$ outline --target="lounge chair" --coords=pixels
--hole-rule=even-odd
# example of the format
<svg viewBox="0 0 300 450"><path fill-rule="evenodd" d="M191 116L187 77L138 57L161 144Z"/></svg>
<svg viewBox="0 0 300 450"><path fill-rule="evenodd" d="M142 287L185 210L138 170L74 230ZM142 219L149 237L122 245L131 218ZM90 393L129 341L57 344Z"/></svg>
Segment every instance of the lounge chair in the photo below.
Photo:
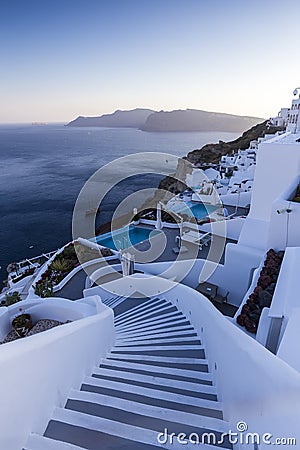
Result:
<svg viewBox="0 0 300 450"><path fill-rule="evenodd" d="M210 242L211 240L211 236L210 234L206 234L208 235L202 237L201 240L202 247L203 245L207 246Z"/></svg>
<svg viewBox="0 0 300 450"><path fill-rule="evenodd" d="M203 245L208 245L211 239L211 234L209 233L204 233L198 232L191 230L184 232L181 237L181 241L185 241L197 245L202 249Z"/></svg>

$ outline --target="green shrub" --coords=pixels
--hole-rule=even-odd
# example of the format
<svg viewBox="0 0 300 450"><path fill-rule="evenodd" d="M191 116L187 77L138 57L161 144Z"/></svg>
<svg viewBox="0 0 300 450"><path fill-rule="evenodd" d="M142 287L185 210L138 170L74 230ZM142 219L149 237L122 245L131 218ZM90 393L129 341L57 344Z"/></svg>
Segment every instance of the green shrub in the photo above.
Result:
<svg viewBox="0 0 300 450"><path fill-rule="evenodd" d="M16 291L13 292L5 295L5 297L6 297L4 302L2 306L9 306L14 304L20 301L21 301L21 299L20 294Z"/></svg>
<svg viewBox="0 0 300 450"><path fill-rule="evenodd" d="M71 270L72 270L73 266L71 262L69 260L63 259L55 259L51 264L49 268L52 270L59 272L67 272Z"/></svg>
<svg viewBox="0 0 300 450"><path fill-rule="evenodd" d="M300 183L297 188L296 192L293 198L292 199L293 202L300 202Z"/></svg>
<svg viewBox="0 0 300 450"><path fill-rule="evenodd" d="M77 259L75 248L73 242L66 247L60 255L61 258L64 259L71 259L69 260Z"/></svg>
<svg viewBox="0 0 300 450"><path fill-rule="evenodd" d="M109 256L114 255L110 249L103 249L101 252L95 249L91 249L78 243L74 244L73 243L69 245L59 254L55 258L51 263L46 271L42 274L40 279L35 286L35 294L42 298L51 297L55 295L53 291L54 286L58 285L71 271L81 263L105 256ZM78 259L76 252L78 252L79 260ZM77 249L75 251L75 244Z"/></svg>
<svg viewBox="0 0 300 450"><path fill-rule="evenodd" d="M53 290L53 283L50 281L46 279L47 280L40 280L35 286L35 294L42 298L51 297L55 296L54 295Z"/></svg>

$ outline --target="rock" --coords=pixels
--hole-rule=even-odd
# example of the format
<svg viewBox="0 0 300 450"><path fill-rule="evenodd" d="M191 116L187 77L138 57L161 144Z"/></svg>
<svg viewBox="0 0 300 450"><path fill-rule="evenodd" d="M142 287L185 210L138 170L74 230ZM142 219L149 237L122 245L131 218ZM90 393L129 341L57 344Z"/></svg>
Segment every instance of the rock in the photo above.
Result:
<svg viewBox="0 0 300 450"><path fill-rule="evenodd" d="M45 331L60 325L71 322L72 321L61 322L56 320L48 319L41 319L36 322L36 323L31 329L25 337L31 336L38 333ZM3 341L0 344L11 342L20 338L16 331L12 329L7 335Z"/></svg>
<svg viewBox="0 0 300 450"><path fill-rule="evenodd" d="M266 290L264 290L260 292L259 297L259 304L262 309L265 307L270 307L272 299L272 294Z"/></svg>
<svg viewBox="0 0 300 450"><path fill-rule="evenodd" d="M252 320L251 319L250 317L246 317L244 323L244 325L247 331L255 334L257 330L257 323Z"/></svg>
<svg viewBox="0 0 300 450"><path fill-rule="evenodd" d="M7 334L7 335L1 343L2 344L6 343L11 342L20 338L20 337L17 332L13 329Z"/></svg>
<svg viewBox="0 0 300 450"><path fill-rule="evenodd" d="M245 314L240 314L237 318L237 322L240 326L244 326L245 324L245 319L247 318L247 314L243 313Z"/></svg>
<svg viewBox="0 0 300 450"><path fill-rule="evenodd" d="M27 335L28 336L30 336L52 328L63 324L63 322L60 322L56 320L45 319L41 319L36 322L36 323L32 328Z"/></svg>

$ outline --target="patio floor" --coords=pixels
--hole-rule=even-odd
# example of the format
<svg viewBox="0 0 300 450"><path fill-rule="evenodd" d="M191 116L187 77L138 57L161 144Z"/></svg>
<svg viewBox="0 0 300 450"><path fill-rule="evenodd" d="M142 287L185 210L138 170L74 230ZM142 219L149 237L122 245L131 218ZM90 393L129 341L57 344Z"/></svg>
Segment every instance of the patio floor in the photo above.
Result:
<svg viewBox="0 0 300 450"><path fill-rule="evenodd" d="M211 261L223 264L226 245L229 243L235 243L238 241L213 235L210 243L206 246L204 245L201 250L195 243L184 242L184 252L176 253L173 249L178 249L176 238L179 234L179 228L172 229L163 227L161 237L155 236L149 241L142 242L129 249L130 253L134 254L137 263L165 262L169 261L193 259L208 259ZM81 270L55 295L74 300L82 298L87 274L84 270ZM235 312L236 308L229 304L218 305L214 305L225 315L233 316ZM236 215L244 215L246 208L238 208ZM226 206L230 215L235 211L235 207ZM139 227L154 228L153 226L140 224ZM113 264L120 263L118 259L109 262L109 264Z"/></svg>
<svg viewBox="0 0 300 450"><path fill-rule="evenodd" d="M187 242L183 242L185 252L175 253L172 249L178 249L178 246L176 242L176 238L179 234L179 229L163 228L162 232L163 232L166 239L164 246L160 246L158 242L155 246L155 236L153 239L153 247L157 246L157 253L153 248L153 255L155 259L153 258L152 262L160 262L191 259L197 258L198 259L208 259L214 262L224 263L224 250L227 243L236 243L237 241L230 239L225 239L216 235L212 236L212 240L207 246L203 245L202 249L197 245ZM134 248L139 252L135 252L133 248L130 252L136 255L136 262L147 262L143 260L143 252L149 251L151 246L150 242L146 241L135 245ZM149 228L149 225L144 227ZM149 256L151 258L151 252Z"/></svg>

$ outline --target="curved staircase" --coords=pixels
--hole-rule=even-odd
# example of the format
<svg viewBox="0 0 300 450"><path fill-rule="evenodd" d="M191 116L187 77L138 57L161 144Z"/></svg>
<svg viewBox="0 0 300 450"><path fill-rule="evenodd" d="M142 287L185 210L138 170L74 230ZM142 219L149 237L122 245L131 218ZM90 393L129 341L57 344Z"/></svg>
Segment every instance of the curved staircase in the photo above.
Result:
<svg viewBox="0 0 300 450"><path fill-rule="evenodd" d="M140 299L113 297L103 302L114 309L116 336L115 345L99 367L95 367L92 374L84 379L80 390L75 390L71 392L64 408L56 408L43 436L32 434L28 440L25 450L78 450L82 449L99 450L145 450L159 448L173 449L198 447L207 449L232 448L227 436L222 439L222 434L228 432L228 424L223 420L222 405L218 400L217 392L209 372L205 350L195 330L187 318L170 302L162 298L146 298ZM180 433L185 433L187 441L190 434L195 443L180 443L176 437ZM201 443L195 446L196 433Z"/></svg>

